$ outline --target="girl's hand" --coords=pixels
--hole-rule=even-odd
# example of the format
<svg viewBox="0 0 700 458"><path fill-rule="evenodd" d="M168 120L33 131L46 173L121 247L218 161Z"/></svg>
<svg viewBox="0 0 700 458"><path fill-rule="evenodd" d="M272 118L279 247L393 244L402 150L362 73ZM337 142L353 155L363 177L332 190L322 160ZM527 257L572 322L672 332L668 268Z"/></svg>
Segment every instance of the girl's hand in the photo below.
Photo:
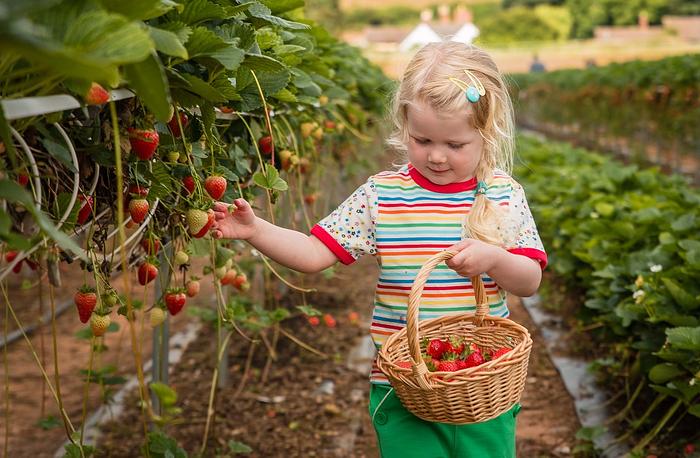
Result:
<svg viewBox="0 0 700 458"><path fill-rule="evenodd" d="M449 250L455 250L459 251L456 255L446 261L446 265L462 276L467 277L473 277L489 271L494 268L507 252L500 247L474 239L465 239L450 247Z"/></svg>
<svg viewBox="0 0 700 458"><path fill-rule="evenodd" d="M214 238L228 238L246 240L250 239L256 232L256 224L257 218L248 202L241 198L234 200L233 204L228 204L221 202L215 202L213 208L215 216L215 221L210 231Z"/></svg>

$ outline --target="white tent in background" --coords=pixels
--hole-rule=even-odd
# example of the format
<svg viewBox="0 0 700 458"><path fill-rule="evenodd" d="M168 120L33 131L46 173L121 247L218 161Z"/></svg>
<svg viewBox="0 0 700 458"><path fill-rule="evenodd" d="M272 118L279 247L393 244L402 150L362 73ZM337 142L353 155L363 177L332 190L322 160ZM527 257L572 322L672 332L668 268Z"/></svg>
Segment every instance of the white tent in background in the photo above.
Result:
<svg viewBox="0 0 700 458"><path fill-rule="evenodd" d="M442 38L426 23L422 22L411 31L408 36L402 40L399 46L399 51L409 51L415 47L421 47L428 43L437 42L441 42Z"/></svg>

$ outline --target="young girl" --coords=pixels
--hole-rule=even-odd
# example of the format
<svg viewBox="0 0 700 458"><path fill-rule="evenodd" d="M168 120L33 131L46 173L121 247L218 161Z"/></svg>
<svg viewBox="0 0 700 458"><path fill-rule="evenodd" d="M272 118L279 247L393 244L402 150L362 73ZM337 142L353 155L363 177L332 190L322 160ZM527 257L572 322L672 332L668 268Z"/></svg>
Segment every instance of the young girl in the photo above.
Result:
<svg viewBox="0 0 700 458"><path fill-rule="evenodd" d="M435 253L450 248L460 252L433 271L422 296L420 320L476 310L470 276L482 275L492 315L507 316L506 291L519 296L530 296L538 289L546 257L522 188L509 174L514 148L513 112L507 89L493 60L482 49L453 42L425 45L408 64L394 99L393 114L395 129L388 143L407 156L408 163L396 171L385 171L373 176L312 230L310 235L278 227L256 216L247 201L236 199L237 210L231 214L226 204L216 203L213 237L243 239L280 264L302 272L318 272L339 261L348 265L366 253L376 257L381 269L376 288L371 333L378 349L389 335L405 326L408 293L419 268ZM403 407L383 375L375 366L370 375L370 411L383 457L422 458L449 457L515 457L515 419L519 406L487 422L459 426L427 422L414 416Z"/></svg>

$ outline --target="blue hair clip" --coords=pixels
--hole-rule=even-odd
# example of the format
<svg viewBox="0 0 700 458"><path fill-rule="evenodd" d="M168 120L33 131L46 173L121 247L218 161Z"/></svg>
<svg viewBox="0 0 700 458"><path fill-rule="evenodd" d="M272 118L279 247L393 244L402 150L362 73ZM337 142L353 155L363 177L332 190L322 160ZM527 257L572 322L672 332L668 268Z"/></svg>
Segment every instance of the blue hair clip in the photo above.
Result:
<svg viewBox="0 0 700 458"><path fill-rule="evenodd" d="M476 190L475 193L477 195L481 194L485 195L486 194L487 186L485 182L483 181L479 181L477 184Z"/></svg>
<svg viewBox="0 0 700 458"><path fill-rule="evenodd" d="M468 70L464 69L463 71L470 81L471 84L454 77L449 77L449 80L463 90L468 101L472 103L477 103L486 92L484 87L478 79Z"/></svg>

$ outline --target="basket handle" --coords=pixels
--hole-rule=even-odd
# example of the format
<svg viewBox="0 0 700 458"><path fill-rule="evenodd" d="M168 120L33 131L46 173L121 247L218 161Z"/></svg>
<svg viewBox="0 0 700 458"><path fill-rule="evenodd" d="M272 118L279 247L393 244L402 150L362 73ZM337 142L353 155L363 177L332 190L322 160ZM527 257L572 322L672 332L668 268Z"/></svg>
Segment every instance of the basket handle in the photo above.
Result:
<svg viewBox="0 0 700 458"><path fill-rule="evenodd" d="M413 360L417 365L416 369L419 383L422 385L428 382L423 378L428 371L427 367L422 360L418 333L419 323L419 306L422 293L429 276L435 267L442 262L451 258L460 251L454 250L446 250L438 253L433 256L426 261L418 273L414 281L409 295L407 315L407 336L410 352ZM488 313L489 309L487 298L482 280L480 275L470 277L474 290L476 303L475 322L478 326ZM427 385L423 388L429 388Z"/></svg>

